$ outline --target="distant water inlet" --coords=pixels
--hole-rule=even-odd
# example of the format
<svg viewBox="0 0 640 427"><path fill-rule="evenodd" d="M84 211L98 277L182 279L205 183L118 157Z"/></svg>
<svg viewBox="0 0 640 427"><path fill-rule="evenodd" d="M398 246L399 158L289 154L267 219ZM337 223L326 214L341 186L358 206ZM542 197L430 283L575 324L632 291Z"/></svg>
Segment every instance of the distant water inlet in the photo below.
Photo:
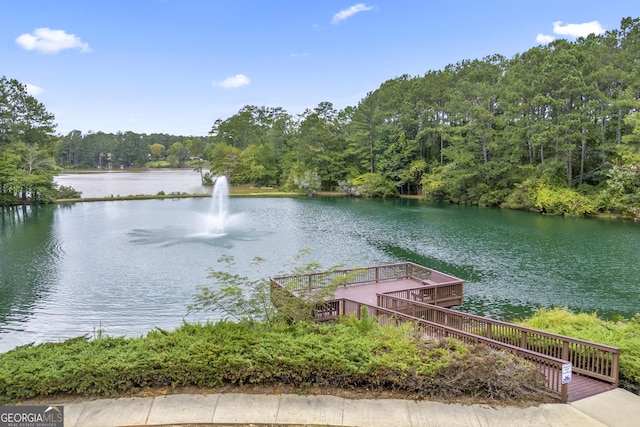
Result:
<svg viewBox="0 0 640 427"><path fill-rule="evenodd" d="M119 196L146 194L155 195L162 191L166 194L177 193L202 194L209 192L210 188L202 185L200 174L190 169L160 169L141 172L132 172L116 170L110 171L98 171L90 173L61 174L54 179L60 185L69 186L81 192L83 198Z"/></svg>

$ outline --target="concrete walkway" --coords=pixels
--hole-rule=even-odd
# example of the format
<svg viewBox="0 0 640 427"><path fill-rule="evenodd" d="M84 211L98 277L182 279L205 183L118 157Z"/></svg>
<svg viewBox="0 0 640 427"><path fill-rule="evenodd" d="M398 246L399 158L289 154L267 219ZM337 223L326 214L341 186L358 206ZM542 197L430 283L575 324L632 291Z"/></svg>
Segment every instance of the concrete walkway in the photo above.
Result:
<svg viewBox="0 0 640 427"><path fill-rule="evenodd" d="M410 426L574 426L584 427L599 426L640 426L640 397L621 389L617 389L570 404L546 404L528 408L449 404L435 402L386 399L382 400L353 400L330 396L266 395L228 393L203 395L193 394L182 394L143 398L104 399L64 405L65 427L163 426L190 425L275 425L279 424L345 426L391 426L395 427Z"/></svg>

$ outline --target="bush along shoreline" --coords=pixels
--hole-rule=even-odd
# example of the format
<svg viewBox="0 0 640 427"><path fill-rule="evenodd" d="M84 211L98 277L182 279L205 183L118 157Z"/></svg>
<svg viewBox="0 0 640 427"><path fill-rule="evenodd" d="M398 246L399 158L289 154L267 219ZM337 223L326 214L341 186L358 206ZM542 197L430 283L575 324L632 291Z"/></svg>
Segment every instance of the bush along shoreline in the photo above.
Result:
<svg viewBox="0 0 640 427"><path fill-rule="evenodd" d="M92 339L86 336L73 338L63 342L22 346L0 355L0 404L10 404L26 400L59 396L82 397L110 397L129 396L160 388L172 390L194 387L207 390L236 386L294 390L299 393L314 392L321 388L330 393L340 390L376 394L391 393L395 398L426 399L449 401L532 404L548 400L540 390L544 379L534 366L516 356L481 345L466 345L453 340L421 340L411 326L381 326L371 319L358 320L351 316L333 324L240 321L197 324L185 323L174 331L157 329L141 337L129 338L98 335ZM620 347L620 387L640 395L640 315L619 321L605 321L594 314L580 313L555 308L541 310L521 324L534 328Z"/></svg>
<svg viewBox="0 0 640 427"><path fill-rule="evenodd" d="M533 365L508 353L492 350L484 346L467 346L453 340L433 341L416 338L412 327L379 326L375 321L350 318L335 324L242 322L223 321L213 324L184 324L173 332L157 329L142 337L132 338L101 336L91 339L80 337L57 343L23 346L0 355L0 404L14 403L22 400L63 395L109 397L124 396L160 387L179 388L192 386L207 389L236 385L287 386L303 392L315 387L349 390L388 391L412 399L444 399L470 398L476 401L509 402L534 402L544 400L544 396L534 390L544 381Z"/></svg>

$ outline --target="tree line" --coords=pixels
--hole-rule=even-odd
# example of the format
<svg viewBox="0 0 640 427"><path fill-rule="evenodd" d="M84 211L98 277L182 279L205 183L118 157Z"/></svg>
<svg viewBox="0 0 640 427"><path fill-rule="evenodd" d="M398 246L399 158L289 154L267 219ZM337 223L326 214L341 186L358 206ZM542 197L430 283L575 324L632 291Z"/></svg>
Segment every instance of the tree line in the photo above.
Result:
<svg viewBox="0 0 640 427"><path fill-rule="evenodd" d="M146 135L129 132L115 134L71 132L52 145L56 164L66 167L143 166L147 161L163 159L175 167L194 159L206 159L213 174L226 174L233 183L301 190L312 194L319 190L347 192L362 196L389 197L401 194L417 194L436 201L531 210L559 214L583 215L609 213L640 218L640 76L637 70L640 59L640 18L623 18L619 29L570 41L560 39L508 58L498 54L451 64L441 70L431 70L420 76L403 75L385 82L365 96L357 105L338 110L328 101L293 117L282 108L247 105L230 118L216 120L206 137L184 137L159 134Z"/></svg>
<svg viewBox="0 0 640 427"><path fill-rule="evenodd" d="M640 217L640 76L637 69L640 59L640 19L624 18L619 29L570 41L560 39L544 46L538 46L508 59L500 55L462 61L417 77L404 75L385 82L354 106L338 111L326 101L294 118L281 109L247 106L226 120L218 120L211 130L212 144L206 149L215 172L229 174L234 182L332 190L340 189L365 195L421 194L430 199L457 203L536 210L550 213L583 215L604 212Z"/></svg>
<svg viewBox="0 0 640 427"><path fill-rule="evenodd" d="M420 194L432 200L580 215L608 212L636 217L640 215L640 76L637 69L640 58L640 19L624 18L619 29L569 42L561 39L508 58L498 55L462 61L417 77L405 75L386 81L357 105L338 111L326 101L294 118L281 109L247 106L226 120L217 120L211 131L212 143L207 150L214 172L229 174L234 182L330 190L340 189L365 195Z"/></svg>
<svg viewBox="0 0 640 427"><path fill-rule="evenodd" d="M163 165L169 167L181 167L191 158L202 158L205 138L178 136L157 133L151 134L141 134L129 131L116 133L92 132L84 134L76 129L63 137L57 145L55 156L57 165L67 169L85 169L89 168L114 169L143 168L150 162L164 160Z"/></svg>

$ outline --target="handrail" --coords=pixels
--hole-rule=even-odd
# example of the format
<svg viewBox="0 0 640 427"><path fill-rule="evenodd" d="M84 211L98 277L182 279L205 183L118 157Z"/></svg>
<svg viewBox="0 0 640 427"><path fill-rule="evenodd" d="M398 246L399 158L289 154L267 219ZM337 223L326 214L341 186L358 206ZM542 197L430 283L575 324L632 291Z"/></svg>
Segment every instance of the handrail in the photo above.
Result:
<svg viewBox="0 0 640 427"><path fill-rule="evenodd" d="M338 303L338 307L334 307L332 311L334 315L344 315L348 313L353 313L359 318L363 306L368 308L369 316L378 316L380 322L388 324L392 319L380 319L380 313L390 316L397 322L404 322L409 321L419 325L427 332L422 335L431 338L442 338L452 336L466 343L482 343L496 349L509 351L535 364L546 377L544 391L564 402L568 400L568 384L562 382L562 366L570 362L563 359L543 354L524 348L501 342L451 327L387 308L367 304L345 299L332 301Z"/></svg>
<svg viewBox="0 0 640 427"><path fill-rule="evenodd" d="M368 283L376 283L384 281L403 279L413 279L419 281L426 282L434 274L441 278L454 283L464 283L464 281L429 268L410 262L391 264L377 266L357 268L305 274L299 275L292 275L273 277L270 280L288 289L293 292L323 288L336 284L345 286Z"/></svg>
<svg viewBox="0 0 640 427"><path fill-rule="evenodd" d="M384 295L401 298L405 295L413 301L431 304L440 306L444 303L450 303L455 302L455 306L462 303L463 288L464 284L462 281L448 281L446 282L439 282L436 284L425 284L418 286L395 291L384 292Z"/></svg>
<svg viewBox="0 0 640 427"><path fill-rule="evenodd" d="M606 381L614 385L618 385L619 357L619 349L615 347L516 325L501 321L461 312L388 294L377 294L377 302L380 307L401 309L406 310L407 314L449 326L456 329L497 342L536 352L572 362L573 371L579 374ZM403 291L392 293L398 295Z"/></svg>
<svg viewBox="0 0 640 427"><path fill-rule="evenodd" d="M399 279L400 278L408 278L407 263L347 269L305 274L301 275L294 275L275 277L271 279L282 286L286 287L292 291L310 290L327 287L335 284L344 285L349 285Z"/></svg>

